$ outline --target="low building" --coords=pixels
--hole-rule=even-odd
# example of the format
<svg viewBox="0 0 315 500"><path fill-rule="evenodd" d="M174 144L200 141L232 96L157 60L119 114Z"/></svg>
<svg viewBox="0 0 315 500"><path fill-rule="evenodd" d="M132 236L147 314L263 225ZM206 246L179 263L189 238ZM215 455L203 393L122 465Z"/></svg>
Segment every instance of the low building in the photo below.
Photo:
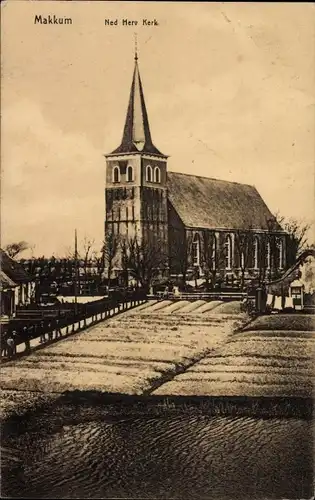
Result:
<svg viewBox="0 0 315 500"><path fill-rule="evenodd" d="M15 312L16 306L28 304L32 298L35 287L35 282L30 274L28 274L20 263L11 258L0 248L1 285L2 290L1 297L1 314L12 316Z"/></svg>
<svg viewBox="0 0 315 500"><path fill-rule="evenodd" d="M296 263L287 270L280 279L268 283L266 287L268 295L274 297L281 297L281 305L285 306L286 303L290 302L295 309L300 310L310 309L311 310L315 310L315 250L310 249L302 252L297 259Z"/></svg>
<svg viewBox="0 0 315 500"><path fill-rule="evenodd" d="M15 289L19 285L12 280L1 270L0 273L0 292L1 300L0 304L1 310L1 317L5 316L10 317L14 314L15 306Z"/></svg>

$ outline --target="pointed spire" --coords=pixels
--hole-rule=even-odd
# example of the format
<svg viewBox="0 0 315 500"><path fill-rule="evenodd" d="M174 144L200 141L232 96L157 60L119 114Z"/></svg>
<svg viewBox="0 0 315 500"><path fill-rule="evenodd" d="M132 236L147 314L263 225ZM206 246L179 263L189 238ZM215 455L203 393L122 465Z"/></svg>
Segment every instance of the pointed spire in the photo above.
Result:
<svg viewBox="0 0 315 500"><path fill-rule="evenodd" d="M135 56L134 58L137 63L138 58L137 45L137 33L135 33Z"/></svg>
<svg viewBox="0 0 315 500"><path fill-rule="evenodd" d="M135 57L134 55L135 64L127 112L123 134L122 141L119 147L110 154L140 152L164 156L154 145L152 141L151 136L148 118L138 64L138 57L137 38L135 33Z"/></svg>

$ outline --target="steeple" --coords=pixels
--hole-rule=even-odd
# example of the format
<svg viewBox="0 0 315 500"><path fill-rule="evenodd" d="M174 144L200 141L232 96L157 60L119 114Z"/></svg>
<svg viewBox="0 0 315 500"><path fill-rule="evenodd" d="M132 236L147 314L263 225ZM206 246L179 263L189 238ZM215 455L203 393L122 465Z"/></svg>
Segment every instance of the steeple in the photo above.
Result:
<svg viewBox="0 0 315 500"><path fill-rule="evenodd" d="M135 64L130 94L122 140L121 145L110 154L124 154L136 152L140 152L155 155L164 156L154 145L152 141L151 136L148 118L139 70L138 61L137 44L135 44Z"/></svg>

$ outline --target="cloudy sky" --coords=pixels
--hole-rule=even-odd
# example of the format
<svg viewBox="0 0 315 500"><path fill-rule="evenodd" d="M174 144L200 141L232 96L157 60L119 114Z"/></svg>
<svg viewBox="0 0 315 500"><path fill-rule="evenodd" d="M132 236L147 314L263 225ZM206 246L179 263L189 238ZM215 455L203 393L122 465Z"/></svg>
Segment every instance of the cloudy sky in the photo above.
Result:
<svg viewBox="0 0 315 500"><path fill-rule="evenodd" d="M227 3L47 2L9 1L2 4L1 26L2 30L2 177L1 194L2 244L24 239L32 246L34 255L63 255L72 243L74 228L78 228L79 239L93 238L97 248L103 239L105 155L120 144L133 70L134 31L138 32L139 62L153 140L158 149L169 156L169 170L254 184L272 211L311 222L314 209L315 111L315 10L313 4L283 3ZM73 25L34 25L34 14L72 17ZM105 18L138 20L138 27L104 26ZM157 19L159 26L142 26L142 19Z"/></svg>

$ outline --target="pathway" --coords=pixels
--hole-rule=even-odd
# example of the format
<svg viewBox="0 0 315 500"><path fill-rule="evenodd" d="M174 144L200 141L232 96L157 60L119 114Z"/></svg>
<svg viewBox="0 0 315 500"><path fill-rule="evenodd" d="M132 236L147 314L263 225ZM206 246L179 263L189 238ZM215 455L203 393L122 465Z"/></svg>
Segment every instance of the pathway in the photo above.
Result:
<svg viewBox="0 0 315 500"><path fill-rule="evenodd" d="M148 394L181 373L214 350L220 347L247 318L239 312L239 304L232 303L226 304L216 303L214 309L207 310L204 303L195 303L163 301L148 303L92 326L81 332L41 348L19 360L7 362L2 368L1 386L5 401L10 395L10 391L35 391L51 393L60 393L67 390L94 390L109 393L132 394L138 395ZM204 312L198 313L200 307Z"/></svg>

